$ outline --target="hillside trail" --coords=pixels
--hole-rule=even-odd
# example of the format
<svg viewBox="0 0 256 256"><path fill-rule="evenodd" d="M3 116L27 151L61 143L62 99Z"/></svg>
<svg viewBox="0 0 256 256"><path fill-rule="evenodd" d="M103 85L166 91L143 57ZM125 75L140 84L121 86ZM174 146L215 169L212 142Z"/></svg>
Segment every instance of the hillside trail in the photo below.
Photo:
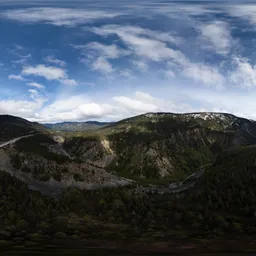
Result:
<svg viewBox="0 0 256 256"><path fill-rule="evenodd" d="M31 137L35 135L35 133L33 134L26 135L19 137L15 138L8 141L4 142L1 143L0 141L0 148L2 148L8 145L13 144L22 139L25 138Z"/></svg>

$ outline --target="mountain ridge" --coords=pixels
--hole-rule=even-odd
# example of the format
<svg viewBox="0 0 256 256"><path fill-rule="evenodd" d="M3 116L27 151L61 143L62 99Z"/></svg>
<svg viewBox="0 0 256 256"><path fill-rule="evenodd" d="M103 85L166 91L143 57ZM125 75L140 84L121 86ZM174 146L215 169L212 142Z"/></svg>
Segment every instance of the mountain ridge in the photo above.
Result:
<svg viewBox="0 0 256 256"><path fill-rule="evenodd" d="M101 156L91 155L87 153L94 148L88 148L88 140L94 141L93 136L100 141L107 140L111 149L114 153L113 160L109 165L102 166L110 171L114 171L122 176L138 180L163 179L173 179L178 172L183 177L196 170L202 165L213 161L216 155L227 148L256 143L256 122L227 113L205 112L178 114L170 113L148 113L125 119L108 126L98 129L92 132L81 134L75 139L71 137L64 146L68 152L71 149L70 154L82 159L89 159L93 156L92 160ZM73 142L76 144L76 149L71 150Z"/></svg>
<svg viewBox="0 0 256 256"><path fill-rule="evenodd" d="M150 112L120 121L97 129L80 132L66 133L62 133L60 140L56 141L54 133L46 129L42 134L35 137L25 139L14 146L18 155L23 151L27 154L31 155L32 163L36 155L56 161L72 161L85 163L89 166L100 168L109 173L113 173L129 179L151 182L170 181L181 179L190 174L197 171L200 166L212 162L216 157L220 153L224 150L241 145L249 145L256 144L256 122L243 118L237 117L233 114L213 112L202 112L179 114L162 112L154 113ZM29 127L28 131L33 130L38 130L38 126L26 120L11 118L12 122L8 125L15 127L15 121ZM46 176L41 173L39 176L37 170L33 168L32 173L38 177L42 178L51 177L51 173L47 172ZM53 170L54 175L60 178L65 175ZM81 170L78 170L77 177L86 177ZM23 163L22 168L28 168ZM11 117L4 117L9 120ZM49 166L42 169L49 169Z"/></svg>

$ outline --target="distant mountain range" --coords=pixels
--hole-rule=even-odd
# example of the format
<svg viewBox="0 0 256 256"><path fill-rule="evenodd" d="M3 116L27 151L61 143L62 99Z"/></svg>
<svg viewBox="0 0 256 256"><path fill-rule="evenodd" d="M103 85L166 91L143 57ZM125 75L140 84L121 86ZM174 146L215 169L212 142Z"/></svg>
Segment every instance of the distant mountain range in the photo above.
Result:
<svg viewBox="0 0 256 256"><path fill-rule="evenodd" d="M54 131L69 132L80 132L89 130L93 130L104 127L108 125L113 124L113 122L102 122L92 121L89 121L85 122L64 122L52 124L51 123L47 123L43 124L43 126Z"/></svg>

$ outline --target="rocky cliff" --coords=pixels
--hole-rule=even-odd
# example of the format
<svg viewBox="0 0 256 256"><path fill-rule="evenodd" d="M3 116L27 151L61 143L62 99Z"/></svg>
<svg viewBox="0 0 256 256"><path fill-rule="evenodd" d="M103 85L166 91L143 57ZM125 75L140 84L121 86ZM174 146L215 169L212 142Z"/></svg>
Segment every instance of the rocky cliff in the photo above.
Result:
<svg viewBox="0 0 256 256"><path fill-rule="evenodd" d="M162 113L149 113L121 121L99 130L93 134L98 134L100 139L93 140L89 138L71 138L66 142L65 147L68 152L82 160L105 168L110 172L116 172L123 176L143 180L159 180L163 179L168 180L179 179L190 173L197 171L200 166L212 162L218 154L224 150L241 145L250 145L256 143L256 126L255 122L229 114L217 113L198 113L184 114Z"/></svg>

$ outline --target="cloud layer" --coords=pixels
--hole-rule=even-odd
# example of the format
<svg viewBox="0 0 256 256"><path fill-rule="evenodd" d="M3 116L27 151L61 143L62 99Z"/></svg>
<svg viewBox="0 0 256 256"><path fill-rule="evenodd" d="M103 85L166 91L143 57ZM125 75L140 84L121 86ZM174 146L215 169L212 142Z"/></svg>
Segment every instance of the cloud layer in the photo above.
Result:
<svg viewBox="0 0 256 256"><path fill-rule="evenodd" d="M3 23L0 32L8 31L0 41L0 75L3 89L0 98L0 113L7 113L21 116L31 120L44 121L86 120L90 119L109 120L116 120L145 112L163 111L180 112L199 111L204 110L211 111L215 110L236 113L249 117L254 117L255 105L245 100L251 101L256 89L256 42L255 38L256 4L237 3L187 2L179 3L143 1L100 2L96 1L86 5L81 1L74 4L62 1L46 2L43 7L39 1L26 6L26 1L19 1L20 5L13 3L10 8L5 1L5 7L0 10L0 19ZM248 109L239 108L240 101L245 103ZM213 96L218 94L221 100ZM234 97L234 104L230 101Z"/></svg>
<svg viewBox="0 0 256 256"><path fill-rule="evenodd" d="M29 23L33 23L42 22L47 24L51 24L57 26L74 26L78 24L83 24L95 20L105 18L112 18L121 14L117 13L111 13L107 11L103 11L93 10L89 11L85 10L65 8L54 8L49 7L45 8L35 8L23 9L9 10L2 12L2 17L12 20L20 22Z"/></svg>

